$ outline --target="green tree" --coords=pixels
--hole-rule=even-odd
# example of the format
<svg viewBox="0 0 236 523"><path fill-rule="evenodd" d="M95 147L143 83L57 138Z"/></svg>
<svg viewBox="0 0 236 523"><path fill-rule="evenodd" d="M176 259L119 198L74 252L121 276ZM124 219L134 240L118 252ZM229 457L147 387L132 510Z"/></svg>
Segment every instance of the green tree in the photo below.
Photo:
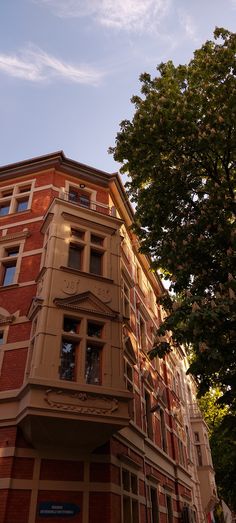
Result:
<svg viewBox="0 0 236 523"><path fill-rule="evenodd" d="M200 395L217 384L223 392L222 401L235 408L236 367L235 349L236 341L236 302L235 257L236 235L235 225L236 203L235 198L236 176L236 135L235 131L236 113L236 34L221 28L216 28L213 41L208 41L199 49L195 51L193 59L186 65L174 66L172 62L162 63L157 67L158 74L153 80L147 72L141 75L141 95L131 98L136 108L132 121L123 121L112 151L115 159L123 164L121 171L129 174L130 180L127 185L131 199L136 205L135 229L140 238L142 251L151 255L154 269L160 270L164 277L170 280L174 298L170 298L169 294L162 296L161 301L168 313L157 334L157 341L150 356L162 356L172 348L163 338L166 332L172 332L173 343L183 344L194 353L189 371L198 378Z"/></svg>
<svg viewBox="0 0 236 523"><path fill-rule="evenodd" d="M219 389L212 389L199 400L199 404L204 418L209 428L209 437L211 448L213 463L216 475L216 481L219 497L224 499L232 510L236 511L236 429L235 418L230 413L229 409L225 406L219 405L219 400L221 396Z"/></svg>

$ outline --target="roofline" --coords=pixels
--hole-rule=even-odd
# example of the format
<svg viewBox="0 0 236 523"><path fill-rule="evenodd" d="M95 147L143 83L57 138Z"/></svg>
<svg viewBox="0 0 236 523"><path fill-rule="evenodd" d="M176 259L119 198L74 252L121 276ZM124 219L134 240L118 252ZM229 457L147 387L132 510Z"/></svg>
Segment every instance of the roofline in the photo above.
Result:
<svg viewBox="0 0 236 523"><path fill-rule="evenodd" d="M9 175L14 172L14 175L20 174L24 171L32 170L37 170L41 166L45 164L45 168L50 167L56 164L67 167L72 170L80 170L85 173L93 172L97 176L101 178L106 178L108 181L112 175L107 172L101 170L83 163L67 158L63 150L59 150L52 153L31 158L22 161L4 165L0 167L0 173L1 177Z"/></svg>

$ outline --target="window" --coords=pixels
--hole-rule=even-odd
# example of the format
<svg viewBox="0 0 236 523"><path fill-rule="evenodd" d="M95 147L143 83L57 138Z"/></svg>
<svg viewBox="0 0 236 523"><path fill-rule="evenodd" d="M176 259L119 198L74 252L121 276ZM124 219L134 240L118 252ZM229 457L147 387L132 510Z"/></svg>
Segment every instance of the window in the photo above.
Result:
<svg viewBox="0 0 236 523"><path fill-rule="evenodd" d="M63 328L64 332L68 332L77 334L79 333L80 325L80 320L75 319L70 317L65 317L64 319Z"/></svg>
<svg viewBox="0 0 236 523"><path fill-rule="evenodd" d="M16 212L20 212L26 210L28 207L28 198L24 198L26 199L20 199L16 201Z"/></svg>
<svg viewBox="0 0 236 523"><path fill-rule="evenodd" d="M166 453L167 447L166 433L165 418L165 414L163 410L161 408L160 410L160 421L161 439L161 444L162 448Z"/></svg>
<svg viewBox="0 0 236 523"><path fill-rule="evenodd" d="M79 204L84 207L88 207L89 209L90 205L90 198L88 194L84 193L80 194L79 195Z"/></svg>
<svg viewBox="0 0 236 523"><path fill-rule="evenodd" d="M10 206L10 202L9 202L5 204L1 204L0 207L0 216L3 216L9 214Z"/></svg>
<svg viewBox="0 0 236 523"><path fill-rule="evenodd" d="M75 269L82 270L82 262L83 246L78 244L75 244L71 243L69 247L69 253L68 266Z"/></svg>
<svg viewBox="0 0 236 523"><path fill-rule="evenodd" d="M95 250L91 249L90 254L90 272L97 275L101 275L102 273L102 263L103 253Z"/></svg>
<svg viewBox="0 0 236 523"><path fill-rule="evenodd" d="M198 466L203 466L202 453L200 441L199 432L194 432L195 446L196 449L197 463Z"/></svg>
<svg viewBox="0 0 236 523"><path fill-rule="evenodd" d="M10 246L12 247L5 248L3 255L4 253L4 255L2 259L1 268L1 285L3 286L7 286L15 283L16 279L17 255L18 257L19 251L19 246Z"/></svg>
<svg viewBox="0 0 236 523"><path fill-rule="evenodd" d="M86 349L85 373L85 380L87 384L101 385L101 347L99 346L88 343Z"/></svg>
<svg viewBox="0 0 236 523"><path fill-rule="evenodd" d="M146 328L145 323L141 316L140 317L139 325L140 333L140 343L142 350L145 350L146 348L147 339L146 336Z"/></svg>
<svg viewBox="0 0 236 523"><path fill-rule="evenodd" d="M7 286L13 284L16 270L16 261L13 262L4 264L3 265L3 275L2 286Z"/></svg>
<svg viewBox="0 0 236 523"><path fill-rule="evenodd" d="M101 246L103 246L104 237L103 239L102 237L92 234L91 234L91 243Z"/></svg>
<svg viewBox="0 0 236 523"><path fill-rule="evenodd" d="M70 186L69 191L69 201L76 202L77 202L78 198L78 194L76 190L71 188Z"/></svg>
<svg viewBox="0 0 236 523"><path fill-rule="evenodd" d="M2 331L0 331L0 345L3 344L4 340L4 332Z"/></svg>
<svg viewBox="0 0 236 523"><path fill-rule="evenodd" d="M76 362L78 349L80 340L75 336L79 334L80 326L80 320L76 318L65 316L63 320L63 328L64 334L62 340L60 354L60 359L59 376L61 380L76 381Z"/></svg>
<svg viewBox="0 0 236 523"><path fill-rule="evenodd" d="M132 393L134 392L133 377L133 369L130 363L125 359L124 360L124 374L125 382L127 390L128 390ZM132 420L133 418L133 421L135 416L134 407L134 399L131 399L129 403L129 414Z"/></svg>
<svg viewBox="0 0 236 523"><path fill-rule="evenodd" d="M60 358L60 379L71 381L75 381L75 373L76 353L77 343L72 341L68 341L67 339L62 339L61 351Z"/></svg>
<svg viewBox="0 0 236 523"><path fill-rule="evenodd" d="M88 321L87 330L87 335L90 337L94 337L101 338L102 336L103 325L96 323Z"/></svg>
<svg viewBox="0 0 236 523"><path fill-rule="evenodd" d="M4 216L11 213L22 212L28 209L31 201L32 195L29 194L32 187L31 183L26 185L21 183L5 189L0 192L0 216Z"/></svg>
<svg viewBox="0 0 236 523"><path fill-rule="evenodd" d="M76 203L84 207L90 207L90 194L82 191L78 189L75 187L70 186L69 189L69 201Z"/></svg>
<svg viewBox="0 0 236 523"><path fill-rule="evenodd" d="M123 289L122 288L123 300L123 314L125 318L129 319L130 317L130 289L129 287L123 279L122 285Z"/></svg>
<svg viewBox="0 0 236 523"><path fill-rule="evenodd" d="M185 466L185 462L184 447L182 442L178 437L177 441L178 440L179 459L179 463L184 466Z"/></svg>
<svg viewBox="0 0 236 523"><path fill-rule="evenodd" d="M151 406L151 402L150 395L146 390L145 393L145 408L146 420L147 434L150 439L154 438L153 437L153 430L152 419Z"/></svg>
<svg viewBox="0 0 236 523"><path fill-rule="evenodd" d="M157 498L157 489L153 487L150 487L150 492L151 510L151 523L158 523L159 519L158 501Z"/></svg>
<svg viewBox="0 0 236 523"><path fill-rule="evenodd" d="M84 235L85 235L84 231L78 230L80 229L71 228L71 235L79 239L84 240Z"/></svg>
<svg viewBox="0 0 236 523"><path fill-rule="evenodd" d="M173 516L172 503L171 496L167 495L166 494L166 499L167 515L167 523L172 523L173 521Z"/></svg>
<svg viewBox="0 0 236 523"><path fill-rule="evenodd" d="M139 523L139 517L138 494L138 480L137 475L125 469L122 469L122 478L123 500L123 523L134 523L132 522Z"/></svg>

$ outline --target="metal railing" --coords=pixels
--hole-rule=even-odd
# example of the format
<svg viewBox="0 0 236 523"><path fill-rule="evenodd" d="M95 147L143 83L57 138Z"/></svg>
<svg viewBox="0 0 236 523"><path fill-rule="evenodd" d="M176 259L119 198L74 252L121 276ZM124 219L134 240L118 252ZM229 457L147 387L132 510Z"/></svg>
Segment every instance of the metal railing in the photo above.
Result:
<svg viewBox="0 0 236 523"><path fill-rule="evenodd" d="M202 414L200 409L197 403L193 403L188 405L189 413L191 418L202 418Z"/></svg>
<svg viewBox="0 0 236 523"><path fill-rule="evenodd" d="M97 213L116 217L116 210L114 206L110 207L106 204L99 202L80 197L80 195L75 196L75 195L65 191L61 191L59 195L59 199L67 201L81 208L88 209Z"/></svg>

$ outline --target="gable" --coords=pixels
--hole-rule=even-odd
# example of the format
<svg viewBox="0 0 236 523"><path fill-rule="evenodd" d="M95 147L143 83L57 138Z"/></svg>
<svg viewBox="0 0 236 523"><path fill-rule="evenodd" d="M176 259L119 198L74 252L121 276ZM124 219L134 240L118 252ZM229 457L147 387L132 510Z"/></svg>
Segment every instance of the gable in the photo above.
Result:
<svg viewBox="0 0 236 523"><path fill-rule="evenodd" d="M68 310L89 313L97 314L97 315L114 319L117 317L117 313L114 311L91 292L88 291L86 292L69 297L63 298L55 298L54 303L57 307Z"/></svg>

